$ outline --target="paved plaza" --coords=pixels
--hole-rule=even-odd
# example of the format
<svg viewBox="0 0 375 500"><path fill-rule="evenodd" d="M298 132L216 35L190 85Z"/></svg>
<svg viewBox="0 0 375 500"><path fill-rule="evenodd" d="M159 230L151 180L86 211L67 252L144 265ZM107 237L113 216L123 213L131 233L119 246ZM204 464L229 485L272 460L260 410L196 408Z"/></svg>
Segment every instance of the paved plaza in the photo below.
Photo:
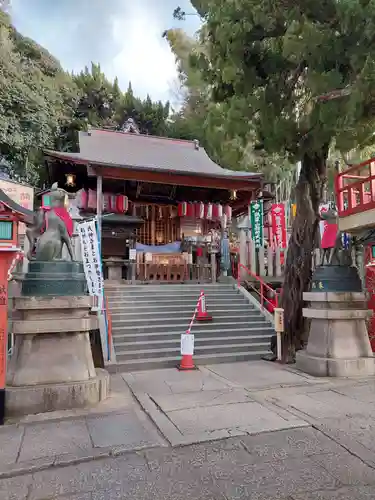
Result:
<svg viewBox="0 0 375 500"><path fill-rule="evenodd" d="M194 372L183 373L173 369L113 375L111 398L94 409L33 416L9 423L0 430L0 500L19 500L174 499L327 500L364 500L375 499L375 379L318 379L298 373L292 368L264 362L205 366Z"/></svg>

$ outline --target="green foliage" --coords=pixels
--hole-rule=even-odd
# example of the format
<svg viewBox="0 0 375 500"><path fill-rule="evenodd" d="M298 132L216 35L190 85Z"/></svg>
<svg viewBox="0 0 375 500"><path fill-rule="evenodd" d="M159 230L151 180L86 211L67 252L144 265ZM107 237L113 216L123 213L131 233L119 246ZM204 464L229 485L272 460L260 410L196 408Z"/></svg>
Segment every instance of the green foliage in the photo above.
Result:
<svg viewBox="0 0 375 500"><path fill-rule="evenodd" d="M294 2L271 2L267 0L207 0L192 2L206 18L200 41L206 47L193 62L203 71L213 102L224 103L228 106L226 129L233 136L239 134L246 139L252 134L258 148L270 153L288 154L295 160L302 158L305 153L318 152L335 138L337 149L347 151L361 144L373 142L375 106L375 46L374 42L375 10L373 3L355 0L315 2L298 0ZM345 90L340 98L322 101L319 96L340 89Z"/></svg>
<svg viewBox="0 0 375 500"><path fill-rule="evenodd" d="M61 68L57 60L52 57L47 51L31 40L23 37L13 28L8 17L4 12L0 11L0 155L2 161L7 161L10 166L11 174L14 178L34 183L38 180L38 170L41 160L41 147L53 147L55 139L59 131L61 124L70 119L76 93L75 86L70 77Z"/></svg>
<svg viewBox="0 0 375 500"><path fill-rule="evenodd" d="M255 138L253 131L248 121L243 119L243 109L246 105L245 99L239 99L235 102L212 102L210 88L204 78L201 66L196 64L196 60L206 60L206 53L207 45L203 35L205 28L202 28L202 37L200 41L189 36L181 29L167 30L164 35L168 41L176 59L182 92L182 105L180 110L171 117L169 133L172 137L179 137L190 140L198 139L214 160L224 167L236 170L247 170L264 172L269 181L277 181L283 178L292 167L285 155L276 154L270 155L263 152L254 151L253 145Z"/></svg>

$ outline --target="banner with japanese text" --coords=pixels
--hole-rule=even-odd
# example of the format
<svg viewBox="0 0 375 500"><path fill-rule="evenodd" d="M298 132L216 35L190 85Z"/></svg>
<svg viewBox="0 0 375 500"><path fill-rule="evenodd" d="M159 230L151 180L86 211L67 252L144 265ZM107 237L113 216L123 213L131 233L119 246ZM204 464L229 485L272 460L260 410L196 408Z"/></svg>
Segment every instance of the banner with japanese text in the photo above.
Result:
<svg viewBox="0 0 375 500"><path fill-rule="evenodd" d="M249 207L249 216L251 228L251 232L252 238L255 244L255 248L259 248L263 247L264 243L264 237L263 218L264 214L263 207L263 200L251 201Z"/></svg>
<svg viewBox="0 0 375 500"><path fill-rule="evenodd" d="M274 241L276 247L285 249L287 246L286 216L285 213L285 206L282 202L277 204L273 204L271 208L271 212L272 230Z"/></svg>
<svg viewBox="0 0 375 500"><path fill-rule="evenodd" d="M97 306L92 309L102 311L103 301L103 279L101 257L99 249L98 239L95 220L79 223L78 230L80 239L83 265L88 287L88 291L91 296L97 297Z"/></svg>

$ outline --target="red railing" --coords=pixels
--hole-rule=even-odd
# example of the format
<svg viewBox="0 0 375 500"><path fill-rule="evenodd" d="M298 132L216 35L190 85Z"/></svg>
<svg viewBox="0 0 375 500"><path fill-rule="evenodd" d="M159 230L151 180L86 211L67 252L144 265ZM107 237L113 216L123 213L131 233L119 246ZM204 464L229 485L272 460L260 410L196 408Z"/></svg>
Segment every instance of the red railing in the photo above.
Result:
<svg viewBox="0 0 375 500"><path fill-rule="evenodd" d="M351 215L375 208L375 157L353 166L342 172L337 174L335 178L335 191L337 203L338 213L340 217Z"/></svg>
<svg viewBox="0 0 375 500"><path fill-rule="evenodd" d="M238 286L241 286L241 269L245 270L248 275L255 280L255 282L259 283L259 289L250 282L246 282L260 297L260 301L261 309L263 310L265 304L269 304L273 310L274 307L278 307L279 303L279 295L272 287L268 285L258 276L245 266L239 262L237 272L237 282ZM268 292L273 295L272 296L276 298L274 302L264 295Z"/></svg>

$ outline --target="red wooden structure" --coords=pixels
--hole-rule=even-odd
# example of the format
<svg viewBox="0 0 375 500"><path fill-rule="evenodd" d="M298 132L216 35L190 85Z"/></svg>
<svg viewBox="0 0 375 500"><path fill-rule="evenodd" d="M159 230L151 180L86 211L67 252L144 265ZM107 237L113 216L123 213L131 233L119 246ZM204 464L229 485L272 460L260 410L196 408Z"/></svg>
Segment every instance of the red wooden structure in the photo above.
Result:
<svg viewBox="0 0 375 500"><path fill-rule="evenodd" d="M375 158L372 158L353 166L342 172L337 174L335 181L335 187L338 213L341 220L355 216L357 220L353 221L353 232L360 234L365 230L370 230L375 228L375 220L368 216L368 212L375 209ZM365 275L365 280L366 288L369 294L368 306L374 313L368 323L368 331L373 351L375 352L375 247L375 243L371 243L366 246L364 255ZM350 232L351 222L345 224L345 230Z"/></svg>
<svg viewBox="0 0 375 500"><path fill-rule="evenodd" d="M16 255L20 252L18 245L18 222L31 222L33 216L32 212L22 207L14 202L0 189L0 425L4 425L5 409L5 394L6 372L7 357L8 335L8 288L9 272Z"/></svg>

